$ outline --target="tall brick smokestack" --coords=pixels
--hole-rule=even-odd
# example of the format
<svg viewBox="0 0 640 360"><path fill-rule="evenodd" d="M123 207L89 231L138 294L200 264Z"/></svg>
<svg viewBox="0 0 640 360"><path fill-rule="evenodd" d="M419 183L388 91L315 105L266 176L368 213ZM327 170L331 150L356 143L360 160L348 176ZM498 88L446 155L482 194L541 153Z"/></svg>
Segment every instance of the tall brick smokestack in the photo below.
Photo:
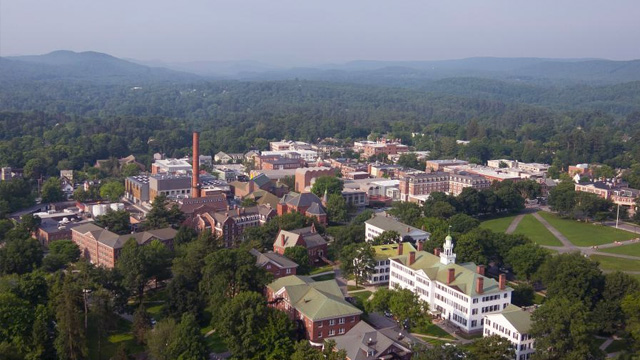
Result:
<svg viewBox="0 0 640 360"><path fill-rule="evenodd" d="M199 174L199 132L193 132L193 152L192 175L192 183L191 194L192 198L196 198L200 197Z"/></svg>

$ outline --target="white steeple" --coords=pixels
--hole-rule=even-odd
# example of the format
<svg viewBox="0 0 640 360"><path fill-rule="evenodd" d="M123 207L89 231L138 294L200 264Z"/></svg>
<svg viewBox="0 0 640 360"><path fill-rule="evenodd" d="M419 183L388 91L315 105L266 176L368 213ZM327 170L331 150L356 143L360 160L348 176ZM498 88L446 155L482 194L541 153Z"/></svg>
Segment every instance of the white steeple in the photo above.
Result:
<svg viewBox="0 0 640 360"><path fill-rule="evenodd" d="M449 233L445 239L445 242L443 246L443 250L440 254L440 262L445 265L451 264L455 264L456 255L453 251L453 244L452 240L453 240L450 234L451 225L449 228Z"/></svg>

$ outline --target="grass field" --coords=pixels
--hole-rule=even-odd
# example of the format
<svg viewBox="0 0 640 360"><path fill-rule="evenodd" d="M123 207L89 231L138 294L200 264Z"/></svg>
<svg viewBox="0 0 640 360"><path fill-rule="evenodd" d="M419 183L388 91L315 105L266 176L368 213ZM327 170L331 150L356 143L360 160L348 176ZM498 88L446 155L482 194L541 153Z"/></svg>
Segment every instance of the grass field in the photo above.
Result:
<svg viewBox="0 0 640 360"><path fill-rule="evenodd" d="M334 270L332 265L327 265L325 266L313 268L310 272L310 275L321 273Z"/></svg>
<svg viewBox="0 0 640 360"><path fill-rule="evenodd" d="M622 241L631 239L637 237L637 235L629 232L591 223L584 223L562 218L550 213L541 211L537 213L570 240L574 245L583 247L606 244L616 241Z"/></svg>
<svg viewBox="0 0 640 360"><path fill-rule="evenodd" d="M347 285L347 289L348 291L363 290L364 288L360 286L351 285Z"/></svg>
<svg viewBox="0 0 640 360"><path fill-rule="evenodd" d="M208 348L212 352L217 353L221 353L227 351L226 346L220 336L215 332L209 336L204 338ZM212 330L211 325L201 329L202 336L205 336L208 332Z"/></svg>
<svg viewBox="0 0 640 360"><path fill-rule="evenodd" d="M480 224L480 227L491 230L495 232L504 233L515 217L515 216L509 216L498 218L488 220L484 221Z"/></svg>
<svg viewBox="0 0 640 360"><path fill-rule="evenodd" d="M634 244L613 247L611 248L601 249L598 251L609 253L636 256L640 257L640 243L632 243Z"/></svg>
<svg viewBox="0 0 640 360"><path fill-rule="evenodd" d="M331 280L335 278L335 273L332 273L328 274L311 277L316 281L320 281Z"/></svg>
<svg viewBox="0 0 640 360"><path fill-rule="evenodd" d="M425 335L448 339L455 340L455 338L447 332L433 323L429 322L428 324L418 325L411 328L411 331L415 333Z"/></svg>
<svg viewBox="0 0 640 360"><path fill-rule="evenodd" d="M604 270L609 270L613 271L617 270L624 271L640 271L640 261L628 259L618 258L606 256L598 255L591 255L591 259L600 262L600 267Z"/></svg>
<svg viewBox="0 0 640 360"><path fill-rule="evenodd" d="M526 236L539 245L554 246L562 246L562 243L549 231L531 214L526 214L523 218L516 229L514 234L521 234Z"/></svg>
<svg viewBox="0 0 640 360"><path fill-rule="evenodd" d="M367 302L368 298L371 296L372 292L370 291L359 291L357 292L349 293L350 296L355 297L360 299L363 304Z"/></svg>

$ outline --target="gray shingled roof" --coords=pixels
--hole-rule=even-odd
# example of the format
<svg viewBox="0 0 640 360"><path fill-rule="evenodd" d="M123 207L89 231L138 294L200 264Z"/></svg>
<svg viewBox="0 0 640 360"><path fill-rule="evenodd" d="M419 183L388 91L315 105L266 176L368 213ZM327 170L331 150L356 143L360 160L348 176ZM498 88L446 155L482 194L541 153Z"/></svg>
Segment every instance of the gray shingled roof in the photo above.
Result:
<svg viewBox="0 0 640 360"><path fill-rule="evenodd" d="M364 321L361 321L345 334L331 338L336 342L336 349L342 350L343 348L347 353L347 357L352 360L368 360L379 359L381 355L391 347L396 347L396 354L401 355L410 352L409 349L378 331ZM369 351L373 352L373 356L368 356Z"/></svg>
<svg viewBox="0 0 640 360"><path fill-rule="evenodd" d="M256 256L256 265L262 267L268 263L272 263L281 268L297 268L299 265L293 261L277 253L273 252L260 253L257 249L251 249L250 252L252 255Z"/></svg>
<svg viewBox="0 0 640 360"><path fill-rule="evenodd" d="M314 215L325 215L326 213L322 207L317 203L313 203L307 210L306 212L309 214Z"/></svg>
<svg viewBox="0 0 640 360"><path fill-rule="evenodd" d="M370 219L366 220L365 223L383 229L383 231L395 231L399 233L402 239L405 236L425 236L430 237L430 233L414 227L403 223L389 216L375 216Z"/></svg>

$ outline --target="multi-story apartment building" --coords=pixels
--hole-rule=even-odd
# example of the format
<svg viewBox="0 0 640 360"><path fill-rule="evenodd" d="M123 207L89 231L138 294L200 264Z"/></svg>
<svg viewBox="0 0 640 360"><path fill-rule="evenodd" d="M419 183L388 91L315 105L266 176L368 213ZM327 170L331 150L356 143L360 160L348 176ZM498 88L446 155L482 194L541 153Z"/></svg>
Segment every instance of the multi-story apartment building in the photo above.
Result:
<svg viewBox="0 0 640 360"><path fill-rule="evenodd" d="M575 191L592 193L604 199L610 200L615 204L623 207L627 209L629 215L634 215L636 211L636 201L640 196L640 190L624 187L617 184L599 181L598 182L579 184L575 184Z"/></svg>
<svg viewBox="0 0 640 360"><path fill-rule="evenodd" d="M445 319L466 333L483 331L484 316L501 312L511 303L511 297L512 289L506 286L506 276L500 275L499 282L484 276L484 265L477 266L473 263L455 264L456 255L453 251L453 240L451 236L447 236L441 253L437 248L434 255L423 251L404 253L390 258L391 267L389 281L389 288L406 288L417 294L421 299L429 304L430 311L435 315Z"/></svg>
<svg viewBox="0 0 640 360"><path fill-rule="evenodd" d="M380 154L393 155L400 153L408 152L408 146L402 144L398 141L388 141L384 139L374 143L368 143L364 144L363 154L367 157L369 157Z"/></svg>
<svg viewBox="0 0 640 360"><path fill-rule="evenodd" d="M300 329L304 329L305 336L313 346L322 346L325 339L345 334L359 322L362 311L345 300L343 294L335 280L315 281L310 277L293 275L277 279L266 287L267 300L270 305L288 314L291 319L296 321Z"/></svg>
<svg viewBox="0 0 640 360"><path fill-rule="evenodd" d="M402 242L405 237L410 237L415 241L421 242L428 241L430 237L430 233L425 231L403 223L388 215L373 214L375 215L373 217L365 221L365 240L369 242L386 231L396 231L399 235L398 242Z"/></svg>
<svg viewBox="0 0 640 360"><path fill-rule="evenodd" d="M405 242L401 243L374 246L372 247L375 252L375 264L372 273L367 276L367 283L371 285L377 285L389 283L390 263L390 258L398 255L399 254L408 253L416 250L410 242ZM422 251L422 242L418 242L418 248Z"/></svg>
<svg viewBox="0 0 640 360"><path fill-rule="evenodd" d="M304 192L306 188L310 186L312 182L319 177L324 176L335 176L335 170L329 167L312 167L308 168L302 168L296 169L295 174L295 189L291 190L298 192Z"/></svg>
<svg viewBox="0 0 640 360"><path fill-rule="evenodd" d="M173 240L178 231L171 228L167 228L123 235L118 235L92 223L87 223L71 228L71 239L79 248L83 257L90 261L94 265L113 268L120 254L121 249L128 240L132 238L140 245L146 245L154 240L158 240L170 248L173 248Z"/></svg>
<svg viewBox="0 0 640 360"><path fill-rule="evenodd" d="M242 207L220 211L197 214L194 221L195 226L198 231L210 230L215 235L222 238L226 247L232 247L236 241L241 241L243 232L246 228L259 226L263 226L270 219L276 215L276 210L267 205L260 205L246 208Z"/></svg>
<svg viewBox="0 0 640 360"><path fill-rule="evenodd" d="M531 314L514 305L508 305L501 313L486 315L484 319L484 329L483 336L486 337L494 335L498 335L510 341L515 351L515 360L528 360L535 351L534 345L535 343L534 338L529 334L531 326Z"/></svg>
<svg viewBox="0 0 640 360"><path fill-rule="evenodd" d="M313 193L300 193L290 192L282 197L277 205L277 215L280 216L289 213L297 212L306 216L316 218L320 223L325 225L328 224L327 214L323 208L321 200Z"/></svg>
<svg viewBox="0 0 640 360"><path fill-rule="evenodd" d="M491 182L481 176L464 172L453 173L437 171L438 172L424 173L425 172L409 174L401 178L399 183L400 195L402 201L407 201L420 202L425 196L433 192L439 192L448 193L456 196L460 194L464 188L469 187L480 190L491 186Z"/></svg>
<svg viewBox="0 0 640 360"><path fill-rule="evenodd" d="M436 172L443 171L445 167L452 166L467 165L470 163L467 161L455 159L443 159L441 160L428 160L426 163L426 171L432 171Z"/></svg>

